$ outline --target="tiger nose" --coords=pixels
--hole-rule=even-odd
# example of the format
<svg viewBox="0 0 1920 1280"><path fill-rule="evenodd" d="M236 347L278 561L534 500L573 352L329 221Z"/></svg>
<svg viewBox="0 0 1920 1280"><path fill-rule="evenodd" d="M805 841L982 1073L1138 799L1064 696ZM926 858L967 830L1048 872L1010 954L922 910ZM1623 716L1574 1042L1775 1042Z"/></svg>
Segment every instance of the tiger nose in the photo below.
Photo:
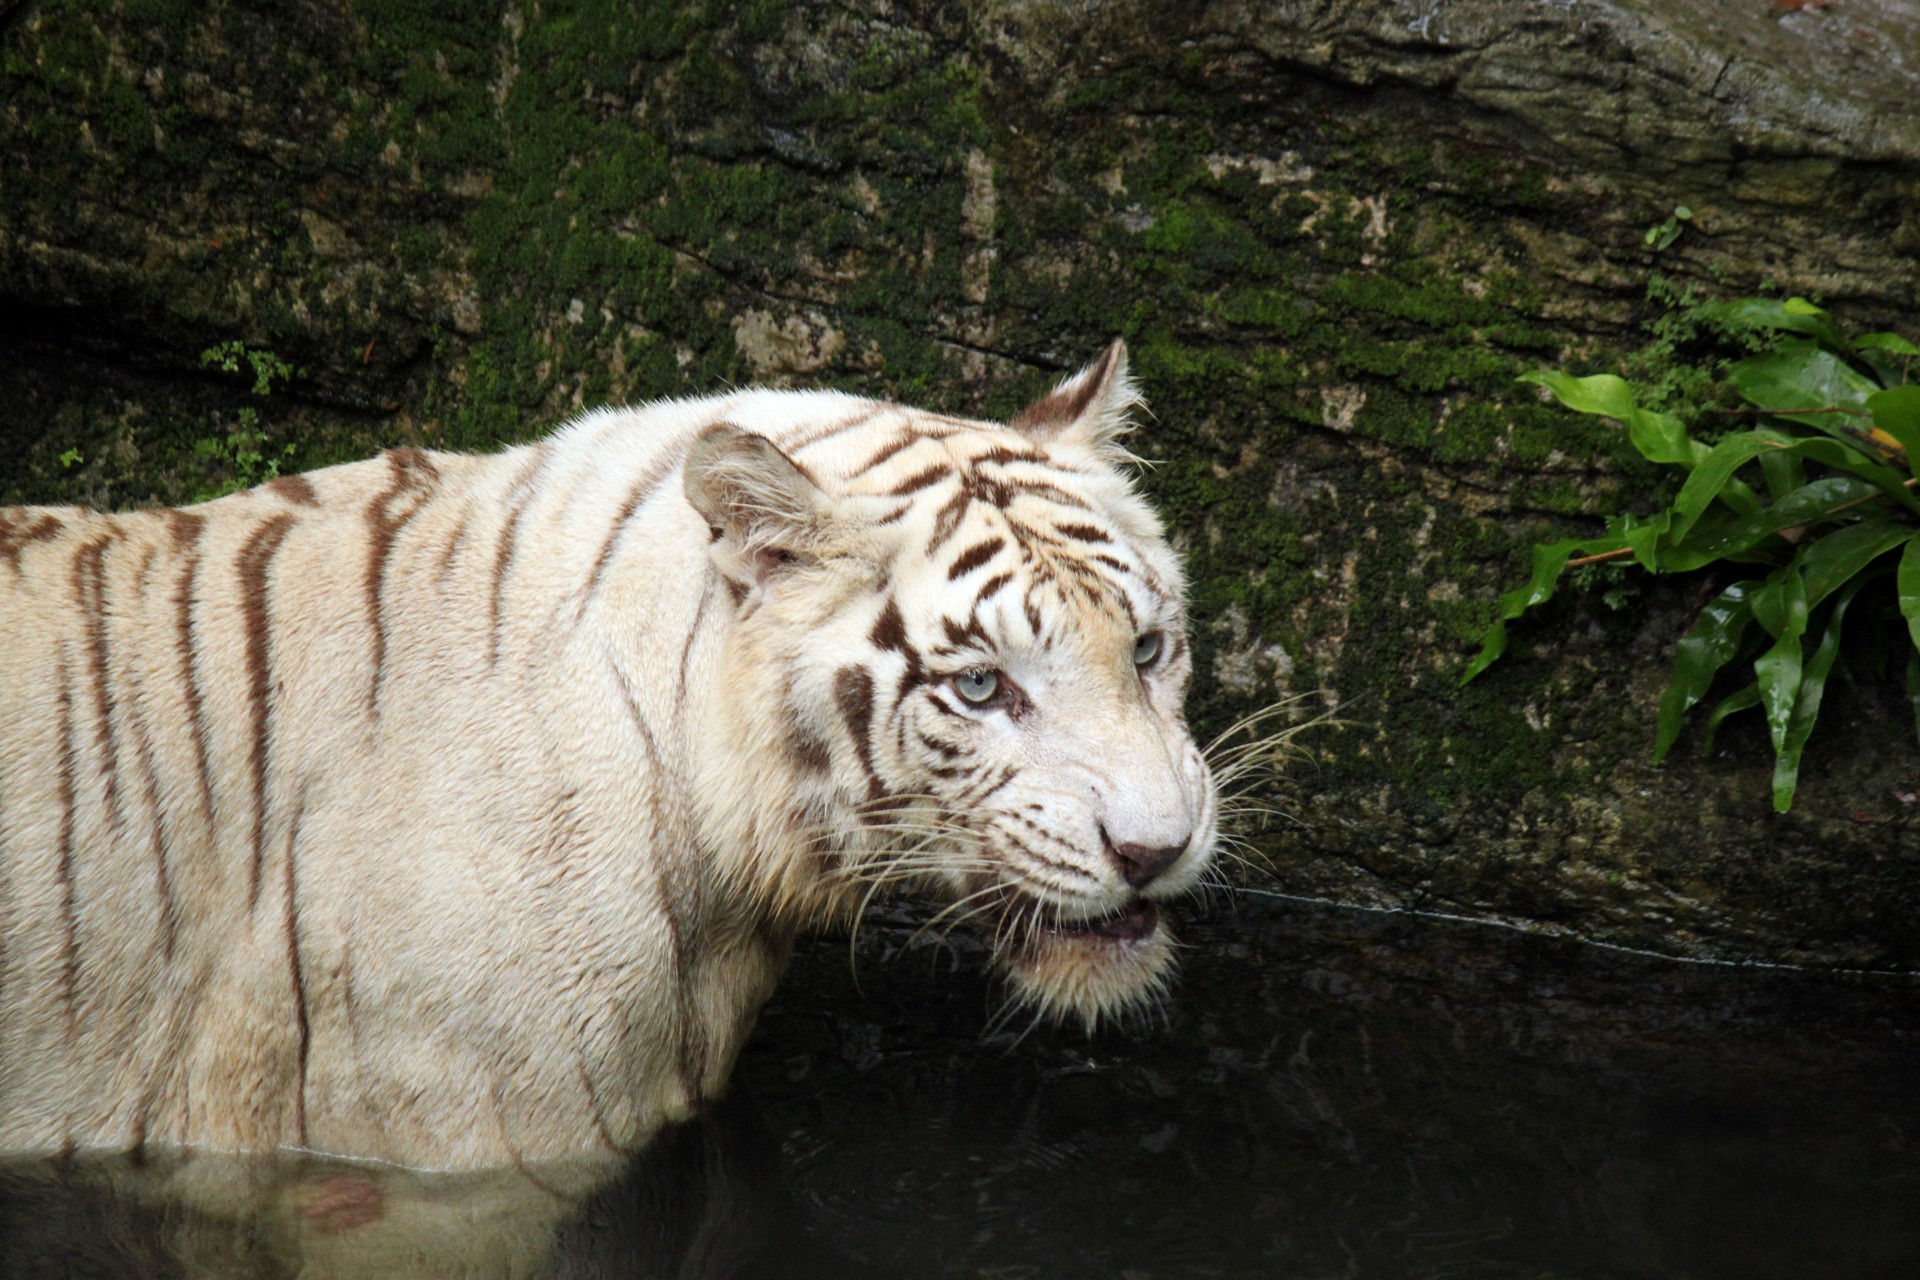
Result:
<svg viewBox="0 0 1920 1280"><path fill-rule="evenodd" d="M1178 859L1185 851L1187 845L1151 846L1135 843L1114 843L1109 836L1108 846L1127 883L1136 890L1144 889Z"/></svg>

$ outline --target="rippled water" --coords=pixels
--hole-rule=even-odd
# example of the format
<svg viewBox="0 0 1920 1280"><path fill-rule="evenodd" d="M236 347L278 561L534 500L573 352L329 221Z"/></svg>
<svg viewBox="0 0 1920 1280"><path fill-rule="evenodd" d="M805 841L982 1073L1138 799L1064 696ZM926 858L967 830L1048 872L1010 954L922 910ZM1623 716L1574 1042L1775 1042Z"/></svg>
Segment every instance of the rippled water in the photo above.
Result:
<svg viewBox="0 0 1920 1280"><path fill-rule="evenodd" d="M1042 1028L981 1037L997 1006L975 956L929 944L908 917L870 922L852 965L845 940L805 945L742 1062L737 1098L624 1171L584 1166L455 1179L289 1158L135 1169L122 1160L0 1166L0 1276L956 1277L1169 1280L1174 1277L1719 1277L1865 1280L1920 1275L1920 982L1691 966L1491 929L1246 898L1187 924L1186 978L1164 1024L1096 1038Z"/></svg>

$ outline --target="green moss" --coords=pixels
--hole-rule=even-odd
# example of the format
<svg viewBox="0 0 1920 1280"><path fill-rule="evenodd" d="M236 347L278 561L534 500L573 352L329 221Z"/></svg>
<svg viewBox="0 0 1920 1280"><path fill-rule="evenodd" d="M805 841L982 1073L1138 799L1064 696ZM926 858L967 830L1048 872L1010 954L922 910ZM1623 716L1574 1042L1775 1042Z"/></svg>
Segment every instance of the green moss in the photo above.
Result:
<svg viewBox="0 0 1920 1280"><path fill-rule="evenodd" d="M1308 327L1307 310L1301 297L1291 291L1270 287L1226 291L1218 300L1215 310L1220 319L1231 324L1251 326L1273 331L1282 336L1296 336Z"/></svg>

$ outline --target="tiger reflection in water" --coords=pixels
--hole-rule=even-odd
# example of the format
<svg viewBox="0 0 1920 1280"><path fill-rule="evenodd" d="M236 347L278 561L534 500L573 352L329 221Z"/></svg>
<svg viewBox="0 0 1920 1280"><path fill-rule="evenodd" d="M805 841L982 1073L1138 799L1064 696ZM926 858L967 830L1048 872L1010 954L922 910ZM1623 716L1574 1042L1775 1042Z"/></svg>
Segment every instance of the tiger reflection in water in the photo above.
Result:
<svg viewBox="0 0 1920 1280"><path fill-rule="evenodd" d="M881 1274L833 1253L812 1236L782 1182L777 1145L749 1101L735 1093L684 1124L666 1126L641 1155L622 1162L604 1154L534 1167L436 1174L379 1164L282 1153L256 1156L177 1153L136 1162L125 1154L88 1154L65 1160L0 1160L0 1280L41 1280L54 1273L98 1280L153 1280L174 1275L262 1280L534 1280L880 1280Z"/></svg>

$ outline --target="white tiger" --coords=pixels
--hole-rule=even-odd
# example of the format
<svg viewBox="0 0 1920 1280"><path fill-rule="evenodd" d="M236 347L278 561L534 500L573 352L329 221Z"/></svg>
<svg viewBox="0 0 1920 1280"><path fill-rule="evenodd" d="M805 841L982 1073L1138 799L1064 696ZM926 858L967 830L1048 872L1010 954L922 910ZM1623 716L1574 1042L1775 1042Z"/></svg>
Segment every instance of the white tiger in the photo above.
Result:
<svg viewBox="0 0 1920 1280"><path fill-rule="evenodd" d="M0 509L0 1151L166 1147L314 1149L444 1169L495 1167L632 1147L718 1093L799 929L853 917L871 893L912 886L983 929L1018 997L1090 1023L1159 995L1173 959L1159 904L1195 885L1215 848L1215 785L1181 718L1190 665L1181 566L1125 471L1118 438L1137 399L1119 343L1003 427L830 393L761 390L588 414L538 444L483 457L399 449L186 509L108 515L67 508Z"/></svg>

